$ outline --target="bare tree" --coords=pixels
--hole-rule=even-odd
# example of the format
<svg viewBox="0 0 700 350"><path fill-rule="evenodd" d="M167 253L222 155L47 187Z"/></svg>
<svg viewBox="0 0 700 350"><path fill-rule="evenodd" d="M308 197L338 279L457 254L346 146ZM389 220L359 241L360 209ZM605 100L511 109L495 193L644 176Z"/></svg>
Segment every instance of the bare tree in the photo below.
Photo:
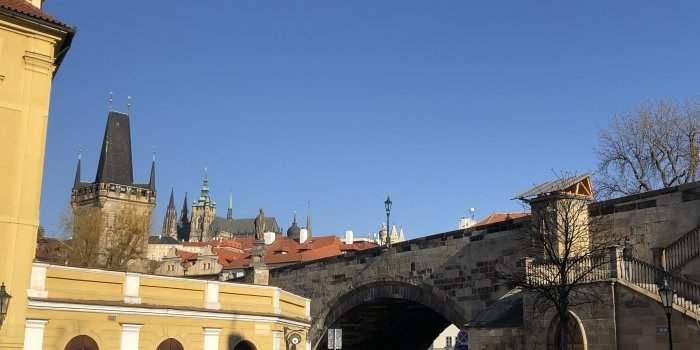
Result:
<svg viewBox="0 0 700 350"><path fill-rule="evenodd" d="M114 270L140 269L145 263L142 259L146 256L147 242L151 223L149 217L145 215L140 215L134 210L125 210L120 212L111 220L109 225L104 224L107 219L99 208L86 207L77 209L72 215L64 215L63 226L66 232L70 232L70 238L64 241L64 248L66 252L66 263L71 266L104 268Z"/></svg>
<svg viewBox="0 0 700 350"><path fill-rule="evenodd" d="M571 307L599 302L600 298L591 287L590 283L608 278L608 268L611 261L611 247L620 244L620 238L610 230L611 226L602 216L590 216L588 206L593 200L589 179L585 177L579 182L573 177L555 181L553 186L529 198L520 198L530 205L531 213L530 223L521 229L519 233L524 260L521 266L500 266L498 273L505 281L533 298L533 310L538 313L555 312L558 329L557 344L559 349L567 349L572 333L569 328ZM586 186L588 190L579 190L579 186Z"/></svg>
<svg viewBox="0 0 700 350"><path fill-rule="evenodd" d="M598 154L598 180L600 193L607 198L616 195L627 195L660 188L664 188L695 181L700 160L700 102L687 100L682 103L666 100L661 100L654 103L644 103L633 112L615 116L610 127L600 132Z"/></svg>

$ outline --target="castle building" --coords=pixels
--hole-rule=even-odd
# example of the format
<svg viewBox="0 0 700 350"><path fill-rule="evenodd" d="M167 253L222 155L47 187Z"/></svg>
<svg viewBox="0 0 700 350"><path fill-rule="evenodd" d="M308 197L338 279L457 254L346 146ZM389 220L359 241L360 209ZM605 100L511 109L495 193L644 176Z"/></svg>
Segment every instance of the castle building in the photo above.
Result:
<svg viewBox="0 0 700 350"><path fill-rule="evenodd" d="M75 219L86 213L85 209L92 209L97 211L101 219L101 227L98 242L98 255L110 248L113 243L113 237L117 224L116 219L121 218L125 213L130 213L150 222L151 214L156 204L155 165L155 159L152 161L149 183L135 183L133 176L129 115L111 110L108 115L96 176L94 182L81 182L81 161L79 156L71 198L71 205ZM148 230L142 240L145 252L148 239Z"/></svg>
<svg viewBox="0 0 700 350"><path fill-rule="evenodd" d="M216 202L210 196L208 177L205 172L198 199L192 202L191 214L188 218L188 208L187 193L185 197L179 220L175 221L177 216L174 205L174 198L171 192L171 199L163 220L163 236L170 236L184 242L208 242L215 239L226 239L253 236L255 232L254 218L233 218L233 197L229 195L227 214L225 218L216 216ZM274 217L265 217L265 224L266 231L281 235L282 231ZM175 225L175 234L173 235L171 229ZM310 224L310 218L306 221Z"/></svg>

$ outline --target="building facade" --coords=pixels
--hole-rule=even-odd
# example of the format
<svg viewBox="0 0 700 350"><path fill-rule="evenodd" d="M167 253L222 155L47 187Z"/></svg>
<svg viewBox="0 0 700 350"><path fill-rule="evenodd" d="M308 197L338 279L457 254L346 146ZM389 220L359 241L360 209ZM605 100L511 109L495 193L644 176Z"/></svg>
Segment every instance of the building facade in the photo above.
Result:
<svg viewBox="0 0 700 350"><path fill-rule="evenodd" d="M40 0L26 1L0 0L0 149L0 184L0 234L0 279L0 283L4 283L8 293L12 295L7 315L0 329L0 349L19 349L23 347L27 300L26 291L30 277L31 263L34 256L39 218L40 198L44 163L45 145L52 81L70 47L75 32L72 28L42 11Z"/></svg>

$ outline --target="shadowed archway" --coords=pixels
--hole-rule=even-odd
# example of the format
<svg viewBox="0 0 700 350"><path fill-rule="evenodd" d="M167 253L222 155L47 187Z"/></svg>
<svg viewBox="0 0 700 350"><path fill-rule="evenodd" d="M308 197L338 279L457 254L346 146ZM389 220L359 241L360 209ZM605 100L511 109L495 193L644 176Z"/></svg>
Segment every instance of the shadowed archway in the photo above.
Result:
<svg viewBox="0 0 700 350"><path fill-rule="evenodd" d="M426 285L418 286L404 282L382 281L368 284L358 287L336 299L332 305L322 324L318 324L315 330L324 332L318 335L316 349L327 349L326 333L329 328L341 328L343 332L343 350L370 350L375 349L390 350L399 349L403 350L412 349L423 350L428 348L433 340L450 324L464 325L466 320L459 307L448 297L434 287Z"/></svg>
<svg viewBox="0 0 700 350"><path fill-rule="evenodd" d="M84 335L80 335L71 339L66 346L64 350L100 350L97 344L91 337Z"/></svg>
<svg viewBox="0 0 700 350"><path fill-rule="evenodd" d="M157 348L157 350L184 350L183 346L180 342L173 338L169 338L161 342Z"/></svg>
<svg viewBox="0 0 700 350"><path fill-rule="evenodd" d="M232 349L235 350L257 350L257 348L255 346L255 345L248 341L241 341Z"/></svg>

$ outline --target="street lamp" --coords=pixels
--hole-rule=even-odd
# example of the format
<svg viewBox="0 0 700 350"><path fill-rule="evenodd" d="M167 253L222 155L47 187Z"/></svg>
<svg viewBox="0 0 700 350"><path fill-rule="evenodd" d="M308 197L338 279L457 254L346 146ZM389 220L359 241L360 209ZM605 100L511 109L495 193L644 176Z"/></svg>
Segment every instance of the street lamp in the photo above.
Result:
<svg viewBox="0 0 700 350"><path fill-rule="evenodd" d="M0 286L0 327L1 327L7 314L8 310L9 302L10 304L11 295L7 293L4 283L3 282Z"/></svg>
<svg viewBox="0 0 700 350"><path fill-rule="evenodd" d="M386 244L388 248L391 246L391 242L390 225L389 227L390 221L389 221L392 202L389 196L387 196L387 198L385 202L384 201L387 218Z"/></svg>
<svg viewBox="0 0 700 350"><path fill-rule="evenodd" d="M665 310L666 315L667 319L667 325L669 346L669 350L673 349L672 341L671 318L671 314L673 310L673 300L676 293L668 284L668 280L664 277L663 285L659 286L659 292L662 304Z"/></svg>

